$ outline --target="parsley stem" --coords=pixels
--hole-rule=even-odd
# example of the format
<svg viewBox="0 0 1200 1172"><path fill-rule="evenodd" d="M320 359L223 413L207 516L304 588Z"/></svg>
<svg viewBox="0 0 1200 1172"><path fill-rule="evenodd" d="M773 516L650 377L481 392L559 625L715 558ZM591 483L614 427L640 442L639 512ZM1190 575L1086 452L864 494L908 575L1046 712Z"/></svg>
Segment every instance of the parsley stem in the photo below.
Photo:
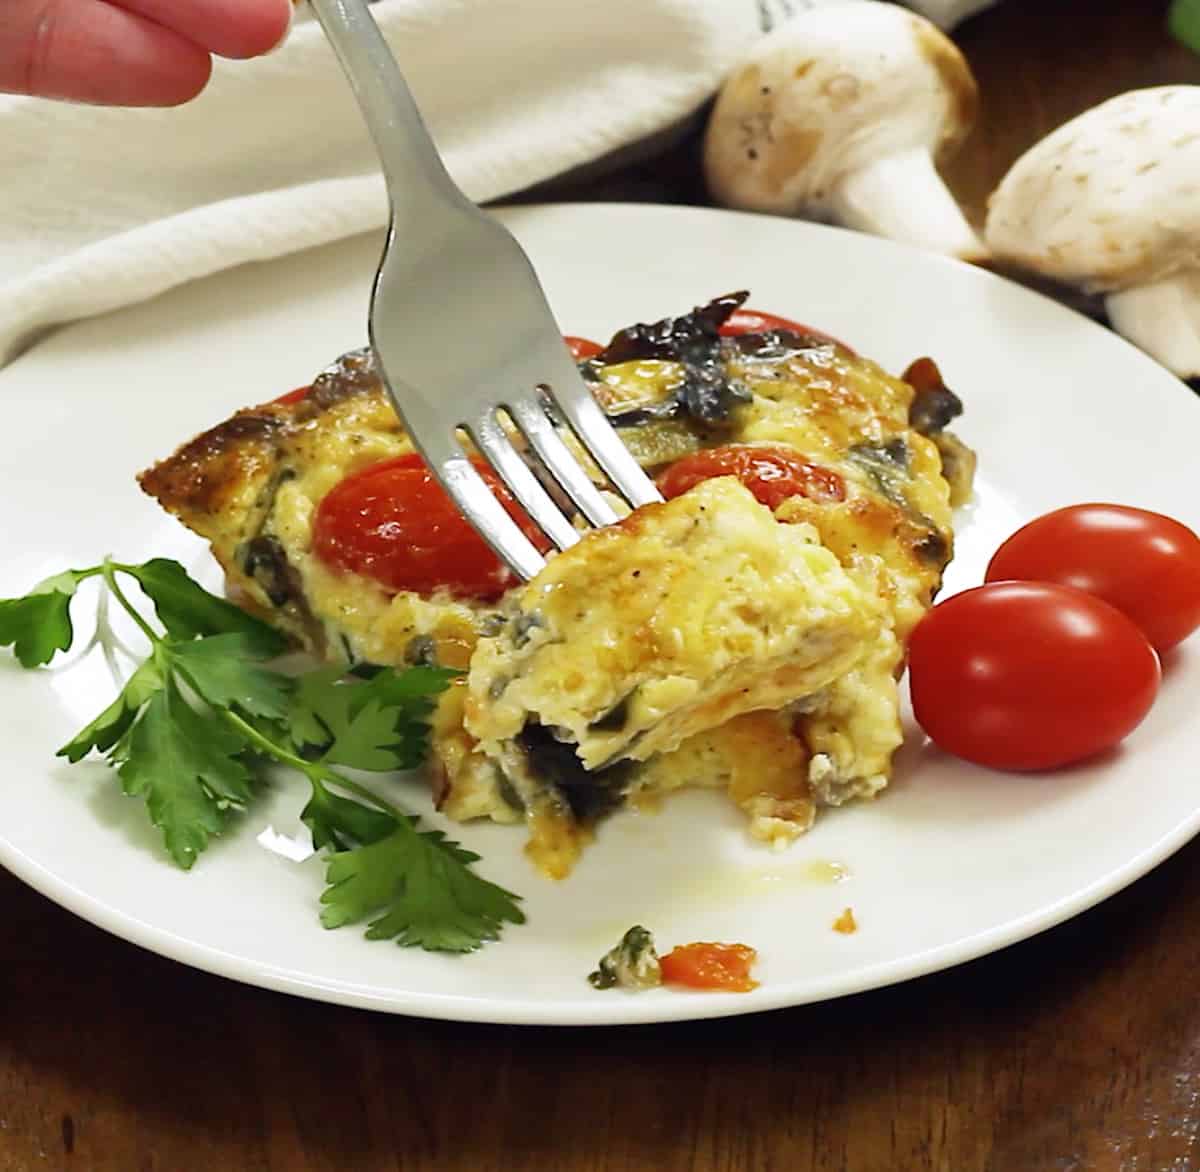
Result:
<svg viewBox="0 0 1200 1172"><path fill-rule="evenodd" d="M236 729L249 741L275 760L304 772L308 777L313 778L314 764L280 746L264 735L249 722L230 709L223 708L218 710L223 718Z"/></svg>
<svg viewBox="0 0 1200 1172"><path fill-rule="evenodd" d="M275 760L303 772L314 786L331 784L350 792L366 800L382 812L390 815L398 822L405 820L406 815L368 788L318 762L307 761L298 755L278 745L235 712L228 709L220 709L221 715L249 741Z"/></svg>
<svg viewBox="0 0 1200 1172"><path fill-rule="evenodd" d="M406 825L408 816L367 787L348 778L337 772L317 763L316 767L320 772L320 779L324 782L331 784L348 791L368 801L382 812L389 814L398 822L404 821Z"/></svg>
<svg viewBox="0 0 1200 1172"><path fill-rule="evenodd" d="M161 636L157 634L130 602L120 587L117 579L116 572L124 568L106 559L100 570L109 589L118 602L155 647L162 642Z"/></svg>

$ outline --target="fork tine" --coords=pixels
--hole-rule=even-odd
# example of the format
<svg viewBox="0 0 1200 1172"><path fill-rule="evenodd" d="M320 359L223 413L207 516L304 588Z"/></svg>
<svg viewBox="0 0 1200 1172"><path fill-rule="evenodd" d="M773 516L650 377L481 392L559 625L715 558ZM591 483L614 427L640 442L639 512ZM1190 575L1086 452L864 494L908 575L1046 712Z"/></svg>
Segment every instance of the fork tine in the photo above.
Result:
<svg viewBox="0 0 1200 1172"><path fill-rule="evenodd" d="M525 581L531 580L544 566L545 559L500 503L477 470L455 444L456 454L433 458L433 454L422 446L422 454L462 513L502 560Z"/></svg>
<svg viewBox="0 0 1200 1172"><path fill-rule="evenodd" d="M618 518L565 444L533 393L544 382L559 386L558 405L579 439L623 495L635 506L661 498L590 396L562 338L529 257L509 229L474 206L448 174L409 89L364 0L313 0L313 7L342 64L378 150L391 206L391 222L372 292L368 321L370 342L397 412L433 472L467 519L516 573L529 580L544 566L544 559L494 496L455 438L456 428L476 422L475 439L520 502L561 549L578 539L573 526L506 438L489 391L497 385L524 388L509 412L546 468L587 519L600 526ZM421 295L417 276L432 259L444 273L467 272L473 279L462 283L455 312L456 331L473 339L472 346L447 346L430 313L437 300Z"/></svg>
<svg viewBox="0 0 1200 1172"><path fill-rule="evenodd" d="M611 422L586 390L556 395L552 386L549 390L558 408L567 419L580 442L584 445L615 486L633 507L663 501L653 482L628 450Z"/></svg>
<svg viewBox="0 0 1200 1172"><path fill-rule="evenodd" d="M599 527L618 521L618 515L604 498L581 466L577 457L565 444L541 405L533 395L514 397L507 409L530 444L556 480L588 520Z"/></svg>
<svg viewBox="0 0 1200 1172"><path fill-rule="evenodd" d="M579 540L580 534L561 511L516 450L493 413L487 413L470 430L476 444L529 515L559 549L565 549Z"/></svg>

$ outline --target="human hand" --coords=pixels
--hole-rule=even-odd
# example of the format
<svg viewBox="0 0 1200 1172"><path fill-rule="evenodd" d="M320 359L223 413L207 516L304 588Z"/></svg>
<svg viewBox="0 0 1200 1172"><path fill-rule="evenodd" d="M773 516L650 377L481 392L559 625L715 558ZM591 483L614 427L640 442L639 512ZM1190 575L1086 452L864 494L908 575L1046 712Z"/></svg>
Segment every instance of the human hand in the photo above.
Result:
<svg viewBox="0 0 1200 1172"><path fill-rule="evenodd" d="M135 106L171 106L190 100L204 88L212 68L211 53L236 59L258 56L281 42L290 21L293 0L0 0L0 91L101 104Z"/></svg>

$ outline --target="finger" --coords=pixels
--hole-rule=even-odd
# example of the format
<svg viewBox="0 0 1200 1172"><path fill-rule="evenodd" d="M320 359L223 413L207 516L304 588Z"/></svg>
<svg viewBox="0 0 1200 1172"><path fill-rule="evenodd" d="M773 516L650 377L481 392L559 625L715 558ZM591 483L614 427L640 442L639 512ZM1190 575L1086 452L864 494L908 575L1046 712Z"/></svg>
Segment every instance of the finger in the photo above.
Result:
<svg viewBox="0 0 1200 1172"><path fill-rule="evenodd" d="M292 0L113 0L118 4L180 34L211 52L230 58L249 58L265 53L280 43L288 31L292 14Z"/></svg>
<svg viewBox="0 0 1200 1172"><path fill-rule="evenodd" d="M0 48L0 90L98 104L137 106L172 106L192 99L205 87L212 68L209 53L180 35L139 15L99 0L2 0L8 5Z"/></svg>

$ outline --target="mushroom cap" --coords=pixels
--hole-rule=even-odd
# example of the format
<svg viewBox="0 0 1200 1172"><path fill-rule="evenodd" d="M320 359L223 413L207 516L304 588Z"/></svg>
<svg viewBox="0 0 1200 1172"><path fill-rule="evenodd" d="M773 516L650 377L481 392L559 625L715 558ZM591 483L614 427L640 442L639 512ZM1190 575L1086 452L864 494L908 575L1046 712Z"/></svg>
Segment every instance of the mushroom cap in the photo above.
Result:
<svg viewBox="0 0 1200 1172"><path fill-rule="evenodd" d="M726 81L709 121L705 146L705 166L712 194L721 202L748 209L788 213L829 214L831 192L841 177L884 157L919 148L938 155L959 145L974 123L978 104L977 84L957 47L932 23L893 4L864 0L857 3L817 8L796 16L759 41L743 66Z"/></svg>
<svg viewBox="0 0 1200 1172"><path fill-rule="evenodd" d="M1200 86L1169 86L1128 92L1077 116L1040 141L1015 163L989 201L985 238L997 257L1095 292L1115 291L1163 279L1181 271L1200 268Z"/></svg>

